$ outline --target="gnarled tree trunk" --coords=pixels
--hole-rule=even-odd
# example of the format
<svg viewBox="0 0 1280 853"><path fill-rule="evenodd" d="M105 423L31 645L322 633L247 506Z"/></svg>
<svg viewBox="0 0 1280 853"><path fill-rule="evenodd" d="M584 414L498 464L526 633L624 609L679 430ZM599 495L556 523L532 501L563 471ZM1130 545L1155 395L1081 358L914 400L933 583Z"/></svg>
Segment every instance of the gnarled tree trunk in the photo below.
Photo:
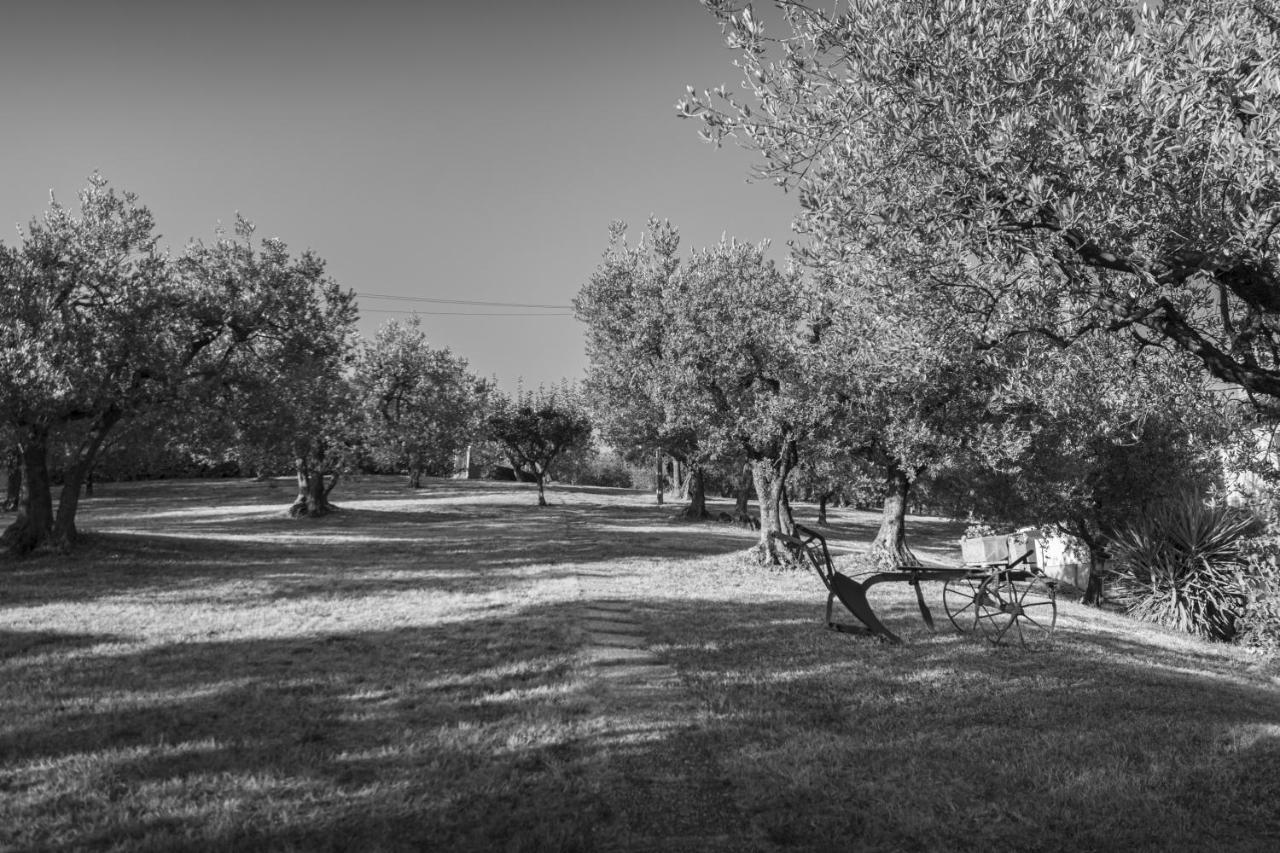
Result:
<svg viewBox="0 0 1280 853"><path fill-rule="evenodd" d="M23 471L21 450L16 446L11 449L7 458L6 469L7 478L6 487L6 495L2 509L6 511L12 511L17 509L22 493L22 481Z"/></svg>
<svg viewBox="0 0 1280 853"><path fill-rule="evenodd" d="M1091 548L1090 553L1090 573L1084 594L1081 600L1083 604L1100 607L1103 601L1103 593L1104 589L1103 576L1107 559L1098 555Z"/></svg>
<svg viewBox="0 0 1280 853"><path fill-rule="evenodd" d="M336 509L329 501L328 496L339 480L339 474L335 472L328 474L319 466L313 466L306 457L297 457L295 462L298 490L294 503L288 508L291 517L320 517Z"/></svg>
<svg viewBox="0 0 1280 853"><path fill-rule="evenodd" d="M828 526L827 506L830 498L830 492L824 492L818 496L818 501L817 524L821 526Z"/></svg>
<svg viewBox="0 0 1280 853"><path fill-rule="evenodd" d="M1072 523L1075 535L1085 544L1089 552L1090 566L1089 578L1081 602L1098 608L1103 602L1105 568L1109 555L1102 537L1094 534L1089 525L1083 518L1075 518Z"/></svg>
<svg viewBox="0 0 1280 853"><path fill-rule="evenodd" d="M794 528L784 507L786 478L791 468L791 453L784 451L779 459L766 459L754 460L752 464L753 479L760 508L760 536L756 549L758 557L762 563L776 565L782 562L780 549L774 537L775 533L794 534Z"/></svg>
<svg viewBox="0 0 1280 853"><path fill-rule="evenodd" d="M710 517L706 507L705 490L705 477L701 465L689 464L687 482L689 503L676 517L692 521L701 521Z"/></svg>
<svg viewBox="0 0 1280 853"><path fill-rule="evenodd" d="M87 483L106 435L122 416L118 411L108 410L97 418L81 445L73 462L66 468L53 529L53 540L60 548L71 548L77 536L76 517L82 489Z"/></svg>
<svg viewBox="0 0 1280 853"><path fill-rule="evenodd" d="M691 491L693 487L693 478L695 469L700 470L699 466L673 459L672 469L673 481L678 491L679 499L688 500L692 499Z"/></svg>
<svg viewBox="0 0 1280 853"><path fill-rule="evenodd" d="M919 561L906 545L905 532L905 520L907 503L911 482L907 474L894 462L889 462L886 469L886 495L884 503L881 525L871 547L872 558L887 568L900 565L918 565Z"/></svg>
<svg viewBox="0 0 1280 853"><path fill-rule="evenodd" d="M545 496L544 484L546 475L546 471L542 466L534 465L534 477L535 475L538 491L538 506L543 507L547 506L547 502Z"/></svg>
<svg viewBox="0 0 1280 853"><path fill-rule="evenodd" d="M28 425L20 431L19 440L24 486L17 508L17 516L0 537L0 547L16 554L25 554L50 540L53 528L52 495L47 464L48 452L48 427Z"/></svg>

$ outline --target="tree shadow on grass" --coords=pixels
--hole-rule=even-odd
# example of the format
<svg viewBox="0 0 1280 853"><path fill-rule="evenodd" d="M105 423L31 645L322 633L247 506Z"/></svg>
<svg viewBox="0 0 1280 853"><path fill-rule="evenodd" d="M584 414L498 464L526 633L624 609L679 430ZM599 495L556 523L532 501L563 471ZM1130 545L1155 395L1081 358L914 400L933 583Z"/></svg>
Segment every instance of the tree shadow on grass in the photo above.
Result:
<svg viewBox="0 0 1280 853"><path fill-rule="evenodd" d="M20 654L5 664L9 684L31 684L0 736L0 788L8 794L0 815L0 845L17 849L118 847L125 839L143 849L599 849L594 840L615 814L609 790L622 782L609 767L610 739L623 728L603 720L594 687L580 678L574 656L577 636L562 606L506 614L501 623L457 622L428 627L219 642L187 642L100 656L93 667L76 658L58 662Z"/></svg>
<svg viewBox="0 0 1280 853"><path fill-rule="evenodd" d="M744 551L756 543L757 533L734 525L713 522L674 523L675 507L650 504L646 495L619 489L558 487L551 508L522 503L521 484L442 480L417 493L381 477L352 484L352 506L322 519L288 519L283 512L281 484L239 480L118 484L107 488L84 519L84 545L69 557L50 555L11 563L9 603L28 604L67 600L80 601L139 589L197 589L209 583L267 585L269 596L303 596L336 591L373 594L410 588L473 591L472 568L494 590L526 582L531 567L560 566L566 577L571 566L636 559L682 559ZM864 547L874 530L856 519L875 516L863 512L826 530L835 550ZM730 509L728 502L712 503L712 509Z"/></svg>
<svg viewBox="0 0 1280 853"><path fill-rule="evenodd" d="M513 608L499 622L472 620L409 628L171 644L51 662L37 645L4 660L9 684L31 685L0 737L0 785L8 794L0 840L18 847L110 847L128 839L142 849L679 849L953 849L957 850L1194 849L1264 850L1280 828L1273 806L1280 784L1280 709L1275 688L1247 680L1211 652L1191 663L1181 651L1069 629L1049 652L1029 653L903 625L909 645L894 647L823 630L820 601L672 600L655 595L634 600L633 615L662 658L676 667L681 681L611 698L576 665L576 602ZM914 599L894 595L880 606L895 623L913 617Z"/></svg>
<svg viewBox="0 0 1280 853"><path fill-rule="evenodd" d="M753 541L750 533L725 526L651 524L652 514L626 507L509 510L501 506L477 505L454 513L369 510L344 511L322 520L292 520L275 517L184 514L181 518L139 523L129 532L88 532L71 556L48 555L12 562L6 572L5 605L29 605L86 600L136 591L173 591L197 595L211 586L235 586L232 596L259 595L274 599L320 595L371 595L416 589L449 592L500 591L525 585L533 578L572 577L578 565L634 559L690 558L741 551Z"/></svg>
<svg viewBox="0 0 1280 853"><path fill-rule="evenodd" d="M1243 675L1238 663L1211 652L1191 663L1181 649L1117 641L1068 628L1048 652L1001 648L945 631L930 636L908 600L882 602L882 614L910 643L899 647L828 631L821 626L821 609L805 603L652 602L645 614L670 646L664 650L713 719L703 724L723 746L725 773L741 780L738 803L762 835L779 844L814 849L956 849L1057 850L1084 849L1269 850L1280 837L1280 816L1264 807L1280 788L1280 686Z"/></svg>
<svg viewBox="0 0 1280 853"><path fill-rule="evenodd" d="M124 638L118 635L106 634L77 633L43 630L12 630L0 629L0 661L33 655L61 652L70 649L82 649L104 644L121 642Z"/></svg>

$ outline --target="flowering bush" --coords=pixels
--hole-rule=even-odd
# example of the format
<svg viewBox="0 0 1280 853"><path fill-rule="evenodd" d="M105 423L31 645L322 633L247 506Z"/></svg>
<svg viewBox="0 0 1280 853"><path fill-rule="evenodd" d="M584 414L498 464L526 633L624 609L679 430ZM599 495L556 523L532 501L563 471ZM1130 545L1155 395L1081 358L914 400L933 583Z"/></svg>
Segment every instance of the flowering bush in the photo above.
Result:
<svg viewBox="0 0 1280 853"><path fill-rule="evenodd" d="M968 525L963 535L962 539L972 539L996 535L996 531L994 527L984 522L975 522Z"/></svg>

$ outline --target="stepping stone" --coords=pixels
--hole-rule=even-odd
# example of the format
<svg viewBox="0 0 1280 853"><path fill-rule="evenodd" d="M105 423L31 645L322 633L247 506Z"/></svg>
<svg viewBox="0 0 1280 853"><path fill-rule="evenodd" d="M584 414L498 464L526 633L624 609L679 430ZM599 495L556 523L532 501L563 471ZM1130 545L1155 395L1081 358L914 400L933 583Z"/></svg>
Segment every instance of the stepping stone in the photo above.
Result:
<svg viewBox="0 0 1280 853"><path fill-rule="evenodd" d="M602 632L591 632L590 637L592 643L608 647L642 648L645 644L645 638L629 634L618 634Z"/></svg>
<svg viewBox="0 0 1280 853"><path fill-rule="evenodd" d="M590 634L622 634L628 637L644 637L645 633L635 622L621 622L615 619L586 619L578 621L580 628Z"/></svg>
<svg viewBox="0 0 1280 853"><path fill-rule="evenodd" d="M600 600L595 600L583 605L590 609L595 609L613 612L629 612L633 609L629 602L622 601Z"/></svg>
<svg viewBox="0 0 1280 853"><path fill-rule="evenodd" d="M641 648L595 646L586 649L586 658L588 662L596 666L604 666L624 664L645 664L656 665L661 662L653 653Z"/></svg>
<svg viewBox="0 0 1280 853"><path fill-rule="evenodd" d="M599 614L600 618L606 618L626 620L636 620L635 612L629 608L622 608L600 607L593 605L582 605L579 612L588 613Z"/></svg>
<svg viewBox="0 0 1280 853"><path fill-rule="evenodd" d="M638 630L641 626L641 621L629 615L605 611L580 611L578 621L582 623L588 623L614 626L621 630Z"/></svg>
<svg viewBox="0 0 1280 853"><path fill-rule="evenodd" d="M631 612L611 609L604 609L589 607L585 607L577 611L585 617L609 621L613 621L634 622L638 621L636 616Z"/></svg>
<svg viewBox="0 0 1280 853"><path fill-rule="evenodd" d="M603 605L595 603L583 603L578 606L584 611L604 613L618 616L627 617L633 614L633 608L626 606L617 606Z"/></svg>
<svg viewBox="0 0 1280 853"><path fill-rule="evenodd" d="M578 624L587 631L598 631L606 633L617 633L635 635L639 636L644 633L641 625L637 622L629 620L622 620L615 617L601 616L588 616L578 620Z"/></svg>
<svg viewBox="0 0 1280 853"><path fill-rule="evenodd" d="M629 701L629 702L650 696L660 690L676 689L682 686L678 676L675 671L665 664L621 664L601 666L595 670L599 678L609 683L614 694Z"/></svg>
<svg viewBox="0 0 1280 853"><path fill-rule="evenodd" d="M639 625L633 622L621 622L611 619L587 619L582 621L581 625L583 629L589 632L596 632L622 634L627 634L635 636L641 636L642 632Z"/></svg>

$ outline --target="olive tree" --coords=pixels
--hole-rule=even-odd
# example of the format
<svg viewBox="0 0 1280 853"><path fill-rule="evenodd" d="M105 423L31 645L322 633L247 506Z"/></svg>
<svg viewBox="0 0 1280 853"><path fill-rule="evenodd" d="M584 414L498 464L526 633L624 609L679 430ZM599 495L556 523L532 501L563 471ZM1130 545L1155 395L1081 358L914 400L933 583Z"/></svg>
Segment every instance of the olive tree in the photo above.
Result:
<svg viewBox="0 0 1280 853"><path fill-rule="evenodd" d="M176 259L158 250L153 217L131 192L118 192L96 174L80 194L78 215L53 200L44 216L31 222L15 247L0 246L0 413L17 439L24 482L17 516L0 537L0 547L19 554L46 544L70 548L76 537L76 517L83 485L109 435L121 422L158 408L188 406L236 387L256 387L282 363L325 349L336 326L349 325L353 315L352 299L331 283L322 283L322 264L310 254L289 262L282 245L271 244L257 260L244 243L252 227L242 221L236 227L240 243L220 238L213 247L193 244ZM62 483L55 517L49 453L54 440L71 440L75 446L62 470Z"/></svg>
<svg viewBox="0 0 1280 853"><path fill-rule="evenodd" d="M476 438L488 385L469 372L467 362L445 349L431 348L416 315L405 324L392 320L379 329L374 340L363 345L358 364L356 382L366 410L366 451L379 461L407 469L409 487L420 488L424 470L439 472L451 467L454 456Z"/></svg>
<svg viewBox="0 0 1280 853"><path fill-rule="evenodd" d="M527 470L534 476L538 490L538 506L546 506L545 481L559 455L569 448L585 444L591 437L592 425L572 388L540 388L535 392L520 390L513 398L496 391L493 401L493 411L488 415L485 425L487 436L501 446L516 470Z"/></svg>
<svg viewBox="0 0 1280 853"><path fill-rule="evenodd" d="M47 542L68 548L76 537L75 519L83 481L108 433L121 419L163 397L169 385L208 347L207 330L188 336L182 297L170 288L171 261L157 250L153 217L133 193L118 193L96 174L80 194L79 217L52 198L48 212L25 228L16 247L0 246L0 414L16 439L24 482L16 518L0 537L0 546L21 554ZM55 517L49 465L50 444L57 432L79 424L79 443L63 473L63 483Z"/></svg>
<svg viewBox="0 0 1280 853"><path fill-rule="evenodd" d="M790 518L785 514L786 482L798 459L798 445L809 437L827 408L827 401L813 394L805 374L805 355L809 332L805 322L808 312L801 278L795 269L781 270L766 254L767 246L723 238L717 245L692 252L663 299L668 311L672 422L685 426L720 458L744 458L749 462L760 509L759 558L772 564L781 558L773 534L791 532Z"/></svg>
<svg viewBox="0 0 1280 853"><path fill-rule="evenodd" d="M1008 371L991 404L1015 429L1022 441L984 459L968 459L946 472L941 488L955 495L954 505L978 517L1012 527L1030 524L1054 528L1077 538L1087 548L1091 569L1085 603L1100 603L1104 569L1115 534L1152 506L1187 493L1202 495L1220 485L1223 473L1223 451L1240 425L1234 407L1222 394L1206 388L1198 371L1155 347L1136 352L1107 335L1093 334L1065 352L1030 346L1016 369Z"/></svg>
<svg viewBox="0 0 1280 853"><path fill-rule="evenodd" d="M680 516L690 520L706 519L704 467L711 462L716 448L700 435L697 426L685 417L678 389L681 368L676 358L679 349L673 342L672 296L681 267L678 230L665 220L650 219L645 232L636 245L627 245L624 223L611 223L609 245L599 266L574 300L577 318L584 323L588 368L582 392L604 441L624 450L632 463L655 462L656 476L655 491L660 504L663 491L663 458L667 455L687 467L689 503Z"/></svg>
<svg viewBox="0 0 1280 853"><path fill-rule="evenodd" d="M326 273L324 260L307 250L294 257L282 241L270 238L255 242L253 224L239 217L233 236L221 235L213 244L192 244L179 263L183 283L196 293L226 288L232 302L222 320L233 342L217 364L208 364L227 411L240 429L243 443L276 452L292 460L299 490L289 514L315 517L333 508L328 498L351 458L359 430L357 400L350 376L354 367L356 307L353 292L342 287Z"/></svg>
<svg viewBox="0 0 1280 853"><path fill-rule="evenodd" d="M881 523L871 549L878 561L892 566L917 562L907 543L906 518L910 495L918 480L958 459L1016 442L1017 436L990 404L1007 366L1004 351L983 347L979 329L919 299L916 291L902 284L904 273L895 261L866 258L861 263L830 270L819 284L819 303L810 373L814 392L834 407L826 422L827 442L864 461L880 474L883 503Z"/></svg>
<svg viewBox="0 0 1280 853"><path fill-rule="evenodd" d="M1270 0L1211 0L1135 3L1128 0L1056 0L997 4L950 0L846 0L823 8L796 0L778 0L778 36L750 9L730 0L704 0L739 53L745 92L724 88L687 95L679 114L700 121L709 141L733 138L760 154L759 172L797 193L803 212L796 225L811 237L814 255L833 260L859 255L896 231L956 249L980 274L960 281L923 264L905 283L953 310L1022 317L1021 328L1064 344L1097 330L1126 330L1141 341L1169 344L1195 360L1208 375L1242 388L1260 408L1275 414L1280 408L1280 69L1280 9ZM1028 264L1041 268L1036 276L1003 275Z"/></svg>

